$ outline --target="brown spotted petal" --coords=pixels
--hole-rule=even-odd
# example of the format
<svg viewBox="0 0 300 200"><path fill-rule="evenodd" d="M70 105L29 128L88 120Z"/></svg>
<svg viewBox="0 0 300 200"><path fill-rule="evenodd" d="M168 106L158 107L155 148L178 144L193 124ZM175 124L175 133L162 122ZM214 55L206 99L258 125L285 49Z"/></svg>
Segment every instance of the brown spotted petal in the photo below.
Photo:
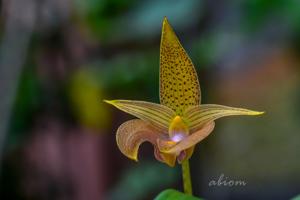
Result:
<svg viewBox="0 0 300 200"><path fill-rule="evenodd" d="M158 150L157 143L157 139L164 141L168 136L168 135L158 130L148 123L142 120L138 119L133 119L135 120L130 120L124 123L118 128L116 136L117 144L120 150L124 155L133 160L137 161L139 146L144 142L149 142L153 144L155 152L155 156L158 160L167 164L170 166L174 166L176 158L176 156L171 154L163 153Z"/></svg>
<svg viewBox="0 0 300 200"><path fill-rule="evenodd" d="M175 111L177 115L182 115L183 111L188 107L192 105L200 105L200 87L196 71L192 62L188 55L182 46L174 31L166 18L165 18L163 22L161 41L160 48L160 100L161 104L169 107Z"/></svg>
<svg viewBox="0 0 300 200"><path fill-rule="evenodd" d="M175 144L167 143L169 142L159 140L158 143L158 147L160 150L162 152L170 154L174 154L178 155L183 151L191 148L198 143L204 139L213 131L215 123L212 121L206 125L201 129L193 133L185 138L179 142Z"/></svg>

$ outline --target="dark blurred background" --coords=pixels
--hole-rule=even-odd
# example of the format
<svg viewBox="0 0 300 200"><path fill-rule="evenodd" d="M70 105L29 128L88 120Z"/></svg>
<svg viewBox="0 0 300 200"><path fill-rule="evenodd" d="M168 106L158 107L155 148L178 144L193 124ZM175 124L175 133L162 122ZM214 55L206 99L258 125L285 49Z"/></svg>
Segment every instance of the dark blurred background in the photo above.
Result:
<svg viewBox="0 0 300 200"><path fill-rule="evenodd" d="M1 41L0 52L0 200L120 200L135 200L152 199L162 190L168 188L182 189L180 167L170 168L154 159L152 146L148 144L141 145L138 164L128 159L119 152L115 140L115 133L119 125L132 117L104 103L102 99L132 99L158 102L159 51L162 18L166 15L196 66L201 86L203 103L214 103L266 111L262 117L235 117L218 120L215 132L198 145L191 161L192 177L195 195L211 199L288 199L300 193L300 69L300 0L253 0L249 1L229 0L224 1L200 0L179 1L167 0L129 1L115 0L1 0L0 35ZM229 180L244 180L248 185L241 187L209 186L210 180L217 180L222 173Z"/></svg>

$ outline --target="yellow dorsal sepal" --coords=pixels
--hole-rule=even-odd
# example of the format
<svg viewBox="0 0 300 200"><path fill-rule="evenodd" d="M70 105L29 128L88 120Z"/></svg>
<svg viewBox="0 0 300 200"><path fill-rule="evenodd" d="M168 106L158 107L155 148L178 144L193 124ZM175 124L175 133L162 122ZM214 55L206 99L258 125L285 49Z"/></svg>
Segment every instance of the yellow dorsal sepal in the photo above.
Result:
<svg viewBox="0 0 300 200"><path fill-rule="evenodd" d="M200 86L198 80L197 74L193 64L191 60L180 43L176 35L171 26L166 18L165 18L163 22L161 41L160 50L160 100L161 104L169 107L177 113L175 114L182 116L183 111L188 107L198 105L200 104Z"/></svg>

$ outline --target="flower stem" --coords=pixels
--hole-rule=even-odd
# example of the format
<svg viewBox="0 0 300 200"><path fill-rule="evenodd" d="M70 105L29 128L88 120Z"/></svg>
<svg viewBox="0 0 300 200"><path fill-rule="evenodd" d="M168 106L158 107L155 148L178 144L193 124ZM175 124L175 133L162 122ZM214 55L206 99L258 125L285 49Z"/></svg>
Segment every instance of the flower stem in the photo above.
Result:
<svg viewBox="0 0 300 200"><path fill-rule="evenodd" d="M191 195L192 195L192 186L190 172L189 161L188 159L182 162L182 171L183 183L184 193Z"/></svg>

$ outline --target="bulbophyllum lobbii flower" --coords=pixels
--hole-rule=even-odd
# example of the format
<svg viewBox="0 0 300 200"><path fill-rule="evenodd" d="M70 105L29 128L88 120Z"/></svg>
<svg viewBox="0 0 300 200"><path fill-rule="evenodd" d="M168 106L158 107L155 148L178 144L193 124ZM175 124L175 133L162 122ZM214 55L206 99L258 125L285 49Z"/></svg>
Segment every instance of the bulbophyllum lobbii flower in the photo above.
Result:
<svg viewBox="0 0 300 200"><path fill-rule="evenodd" d="M195 69L191 60L183 48L169 23L165 17L163 23L160 50L160 104L152 103L144 101L126 100L106 100L106 102L129 114L133 115L139 119L130 120L124 123L118 128L116 136L117 144L122 153L129 158L137 161L139 147L142 143L147 141L153 144L155 157L159 160L171 166L175 166L176 160L180 163L185 160L190 158L193 152L195 145L208 136L213 130L215 125L214 120L222 117L234 115L259 115L263 113L246 109L229 107L227 106L212 104L200 104L201 98L199 81Z"/></svg>

